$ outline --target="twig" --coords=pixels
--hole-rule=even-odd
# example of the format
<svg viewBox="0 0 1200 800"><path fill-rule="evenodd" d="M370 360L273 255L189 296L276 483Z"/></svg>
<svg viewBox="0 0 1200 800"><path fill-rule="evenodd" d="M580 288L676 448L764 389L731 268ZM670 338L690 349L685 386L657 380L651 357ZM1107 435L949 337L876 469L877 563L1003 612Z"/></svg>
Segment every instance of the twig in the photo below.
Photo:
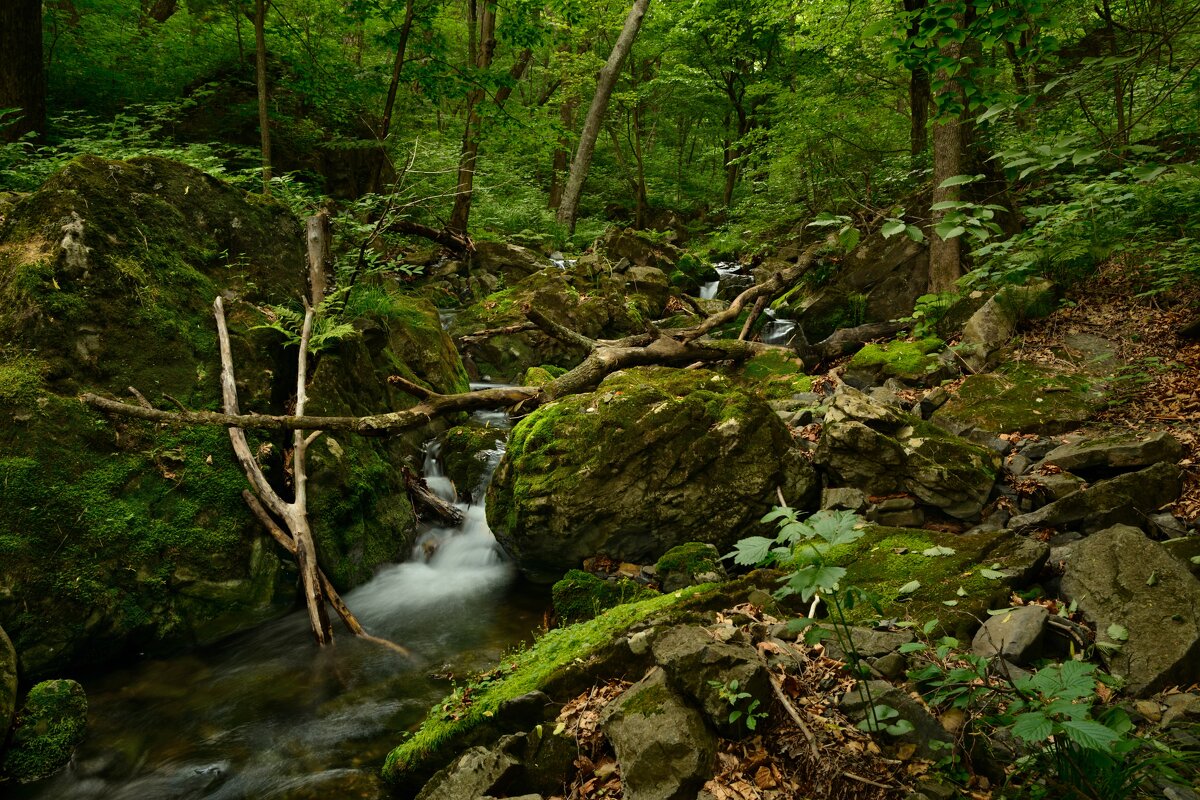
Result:
<svg viewBox="0 0 1200 800"><path fill-rule="evenodd" d="M868 785L883 789L895 789L899 787L880 783L874 781L847 771L843 771L841 774L845 777Z"/></svg>
<svg viewBox="0 0 1200 800"><path fill-rule="evenodd" d="M776 696L793 721L801 730L809 744L812 755L815 761L820 761L820 755L815 736L783 691L782 685L775 673L769 673L769 680Z"/></svg>

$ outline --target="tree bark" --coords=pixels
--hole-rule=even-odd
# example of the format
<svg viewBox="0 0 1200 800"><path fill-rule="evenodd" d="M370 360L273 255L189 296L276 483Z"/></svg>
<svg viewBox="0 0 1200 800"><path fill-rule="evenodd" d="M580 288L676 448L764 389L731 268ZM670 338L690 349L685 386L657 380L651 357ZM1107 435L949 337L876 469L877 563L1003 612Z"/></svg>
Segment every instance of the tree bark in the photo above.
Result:
<svg viewBox="0 0 1200 800"><path fill-rule="evenodd" d="M928 146L928 132L929 110L931 99L931 89L929 72L923 66L918 65L911 68L909 97L910 105L910 150L915 162ZM917 12L927 8L927 0L904 0L905 10L911 12ZM910 22L909 37L916 37L920 32L919 18L915 18Z"/></svg>
<svg viewBox="0 0 1200 800"><path fill-rule="evenodd" d="M962 91L957 82L940 70L937 78L946 82L939 94L938 116L933 125L933 181L932 204L958 200L961 194L958 186L941 187L946 180L962 173L964 160L965 139L962 118L964 112ZM944 292L953 289L958 278L962 276L961 251L961 237L945 239L931 231L930 242L929 291ZM957 61L962 55L962 44L947 44L942 51L944 55ZM946 215L945 209L931 212L932 227L938 225ZM952 107L952 111L945 110L947 103ZM956 15L962 26L961 15Z"/></svg>
<svg viewBox="0 0 1200 800"><path fill-rule="evenodd" d="M268 111L265 32L265 0L256 0L255 11L256 72L261 148L263 191L264 195L270 195L271 167L271 153Z"/></svg>
<svg viewBox="0 0 1200 800"><path fill-rule="evenodd" d="M572 162L557 214L558 221L567 226L570 233L574 233L580 198L594 152L596 142L606 110L624 61L632 47L648 7L650 0L634 0L621 32L598 79L596 91L587 113L575 156Z"/></svg>
<svg viewBox="0 0 1200 800"><path fill-rule="evenodd" d="M0 58L0 109L18 109L19 118L4 118L0 123L14 122L0 129L0 141L15 141L28 133L44 134L46 110L45 99L45 79L42 48L42 0L5 0L0 6Z"/></svg>
<svg viewBox="0 0 1200 800"><path fill-rule="evenodd" d="M407 0L404 19L401 27L390 81L378 137L382 149L385 145L389 133L408 42L414 18L414 10L415 0ZM385 161L385 152L380 152L372 177L370 191L378 192Z"/></svg>

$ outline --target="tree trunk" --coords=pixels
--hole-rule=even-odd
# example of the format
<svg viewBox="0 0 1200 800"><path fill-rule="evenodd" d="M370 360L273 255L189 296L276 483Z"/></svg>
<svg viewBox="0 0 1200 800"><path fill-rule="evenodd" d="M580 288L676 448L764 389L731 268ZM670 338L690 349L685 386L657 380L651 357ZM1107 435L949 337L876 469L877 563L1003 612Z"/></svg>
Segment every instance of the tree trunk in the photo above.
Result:
<svg viewBox="0 0 1200 800"><path fill-rule="evenodd" d="M942 187L942 182L961 173L963 168L965 143L961 89L956 81L939 71L938 78L946 83L938 95L938 117L933 124L933 179L932 204L958 200L960 196L959 186ZM944 292L953 289L958 278L962 276L961 251L961 237L945 239L933 232L930 239L929 291ZM962 56L962 45L950 44L943 48L942 54L957 61ZM946 210L931 212L931 225L936 226L945 218Z"/></svg>
<svg viewBox="0 0 1200 800"><path fill-rule="evenodd" d="M632 46L651 0L635 0L610 55L598 78L596 91L586 116L578 147L570 168L562 199L558 209L558 221L567 226L570 233L574 233L580 198L594 152L596 142L606 110L624 61Z"/></svg>
<svg viewBox="0 0 1200 800"><path fill-rule="evenodd" d="M478 150L478 137L480 121L478 106L485 94L483 88L473 88L467 95L467 117L460 154L455 199L447 229L453 233L466 234L472 201L474 171ZM476 48L474 34L469 36L469 56L473 57L471 64L478 71L485 70L491 65L495 47L494 29L495 25L495 12L485 4L479 27L479 42ZM469 21L469 28L474 32L474 27ZM471 3L472 12L476 6Z"/></svg>
<svg viewBox="0 0 1200 800"><path fill-rule="evenodd" d="M256 0L255 14L256 68L258 107L261 142L263 193L270 196L271 166L271 155L267 90L265 29L265 0Z"/></svg>
<svg viewBox="0 0 1200 800"><path fill-rule="evenodd" d="M915 162L928 146L928 132L929 110L931 99L931 89L929 72L922 65L912 67L910 74L910 149ZM927 8L927 0L905 0L904 5L907 11L916 12ZM920 32L919 19L914 18L910 23L909 36L916 37Z"/></svg>
<svg viewBox="0 0 1200 800"><path fill-rule="evenodd" d="M0 109L17 108L20 115L13 124L0 128L0 141L15 141L31 131L40 135L45 132L45 80L42 47L42 0L5 0L0 6L0 69ZM15 121L11 116L0 121L0 125Z"/></svg>
<svg viewBox="0 0 1200 800"><path fill-rule="evenodd" d="M558 139L558 145L553 154L550 189L549 193L548 208L556 210L560 207L563 191L562 178L569 166L570 152L570 140L565 134ZM564 132L574 129L575 112L579 102L577 96L572 96L560 104L559 111L560 119Z"/></svg>
<svg viewBox="0 0 1200 800"><path fill-rule="evenodd" d="M139 21L139 27L146 27L152 22L161 24L167 21L176 11L178 7L178 0L143 0L141 7L142 15Z"/></svg>
<svg viewBox="0 0 1200 800"><path fill-rule="evenodd" d="M404 20L402 24L393 64L393 68L378 137L381 148L386 146L385 143L389 133L403 65L405 59L407 44L410 34L414 17L414 8L415 0L407 0ZM373 193L378 191L385 160L385 152L380 152L372 177L370 191Z"/></svg>

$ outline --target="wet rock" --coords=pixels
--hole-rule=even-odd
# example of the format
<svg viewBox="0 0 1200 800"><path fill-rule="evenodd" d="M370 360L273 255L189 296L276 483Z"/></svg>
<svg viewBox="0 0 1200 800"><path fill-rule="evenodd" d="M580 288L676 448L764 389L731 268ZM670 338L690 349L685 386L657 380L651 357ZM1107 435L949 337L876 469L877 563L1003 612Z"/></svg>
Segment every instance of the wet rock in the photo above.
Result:
<svg viewBox="0 0 1200 800"><path fill-rule="evenodd" d="M88 704L83 688L76 682L69 680L50 680L33 686L16 716L7 750L0 754L0 775L20 783L28 783L49 777L68 763L75 749L86 733Z"/></svg>
<svg viewBox="0 0 1200 800"><path fill-rule="evenodd" d="M661 316L668 300L671 295L671 286L667 274L658 268L646 266L636 266L630 268L625 274L625 288L628 293L644 296L647 301L647 312L650 317L655 318Z"/></svg>
<svg viewBox="0 0 1200 800"><path fill-rule="evenodd" d="M1157 432L1145 437L1121 435L1084 439L1078 442L1063 445L1049 452L1045 457L1045 463L1052 464L1070 472L1084 472L1091 469L1125 469L1140 468L1163 462L1173 463L1182 458L1184 452L1182 444L1171 434L1164 432Z"/></svg>
<svg viewBox="0 0 1200 800"><path fill-rule="evenodd" d="M874 494L906 492L954 517L968 519L978 514L987 500L998 473L999 463L993 454L920 419L888 409L850 387L841 387L828 413L814 461L826 470L835 481Z"/></svg>
<svg viewBox="0 0 1200 800"><path fill-rule="evenodd" d="M744 717L731 723L730 716L734 710L746 712L754 699L759 701L758 709L764 710L768 707L771 690L767 671L754 648L744 644L716 642L705 630L694 626L680 626L671 629L652 643L652 650L655 660L666 672L673 687L699 705L711 725L727 736L743 735L747 730ZM735 680L737 684L736 691L748 693L751 697L740 701L736 707L720 695L722 688L731 686Z"/></svg>
<svg viewBox="0 0 1200 800"><path fill-rule="evenodd" d="M691 542L669 549L655 565L655 574L659 581L661 592L672 592L686 587L703 583L723 581L728 577L718 549L709 543Z"/></svg>
<svg viewBox="0 0 1200 800"><path fill-rule="evenodd" d="M1126 679L1126 690L1142 698L1171 684L1187 684L1200 680L1200 582L1161 546L1147 538L1140 530L1119 524L1074 544L1060 590L1096 627L1098 640L1120 645L1114 650L1100 650L1109 670ZM1107 630L1114 622L1128 631L1127 641L1113 641Z"/></svg>
<svg viewBox="0 0 1200 800"><path fill-rule="evenodd" d="M16 651L4 630L0 626L0 750L1 752L16 710L17 692L17 679L18 665Z"/></svg>
<svg viewBox="0 0 1200 800"><path fill-rule="evenodd" d="M453 482L461 499L470 501L485 490L484 479L489 473L489 462L494 458L499 459L499 453L508 433L500 428L468 424L450 428L441 437L442 447L440 453L446 476Z"/></svg>
<svg viewBox="0 0 1200 800"><path fill-rule="evenodd" d="M656 594L653 590L643 587L626 577L615 577L607 580L577 569L572 569L552 586L552 598L555 611L564 624L590 620L607 609L622 604L647 598Z"/></svg>
<svg viewBox="0 0 1200 800"><path fill-rule="evenodd" d="M491 747L480 746L469 749L431 779L417 795L417 800L476 800L493 794L502 797L551 795L561 793L577 752L575 741L552 733L543 725L529 732L505 736Z"/></svg>
<svg viewBox="0 0 1200 800"><path fill-rule="evenodd" d="M814 508L817 489L814 471L792 445L790 433L763 401L736 388L726 379L705 370L637 368L610 375L594 393L575 395L541 407L515 427L488 492L487 519L498 540L530 578L551 581L595 554L639 564L653 563L671 548L687 542L708 542L723 552L760 525L760 518L777 503L776 487L795 508Z"/></svg>
<svg viewBox="0 0 1200 800"><path fill-rule="evenodd" d="M857 513L865 508L867 504L867 498L865 493L859 489L847 488L829 488L823 490L820 508L824 510L849 510Z"/></svg>
<svg viewBox="0 0 1200 800"><path fill-rule="evenodd" d="M1030 605L1012 609L1005 613L989 617L974 637L971 650L978 656L989 659L999 656L1014 664L1028 664L1037 657L1049 612L1043 605Z"/></svg>
<svg viewBox="0 0 1200 800"><path fill-rule="evenodd" d="M596 245L596 250L615 262L626 258L632 266L653 267L669 274L684 253L673 245L656 241L629 229L611 228Z"/></svg>
<svg viewBox="0 0 1200 800"><path fill-rule="evenodd" d="M1009 527L1014 530L1022 531L1045 527L1070 527L1087 534L1118 524L1139 525L1146 516L1178 498L1182 488L1179 470L1172 464L1160 463L1135 473L1128 473L1076 491L1031 513L1023 514L1010 520Z"/></svg>
<svg viewBox="0 0 1200 800"><path fill-rule="evenodd" d="M629 800L691 800L711 775L716 751L716 737L706 726L702 717L671 689L663 670L657 670L629 689L606 707L602 715L602 726L615 751L621 767L625 798Z"/></svg>
<svg viewBox="0 0 1200 800"><path fill-rule="evenodd" d="M465 752L448 767L437 774L429 781L417 796L417 800L474 800L490 793L498 786L503 786L519 770L519 760L498 747L490 748L480 746L471 748Z"/></svg>

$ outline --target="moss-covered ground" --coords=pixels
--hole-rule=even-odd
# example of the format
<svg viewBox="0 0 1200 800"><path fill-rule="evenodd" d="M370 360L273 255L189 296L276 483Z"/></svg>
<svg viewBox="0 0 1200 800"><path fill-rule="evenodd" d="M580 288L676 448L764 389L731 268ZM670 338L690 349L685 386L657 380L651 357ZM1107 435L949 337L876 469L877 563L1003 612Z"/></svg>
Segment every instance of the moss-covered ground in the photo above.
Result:
<svg viewBox="0 0 1200 800"><path fill-rule="evenodd" d="M560 620L567 624L592 619L604 610L619 605L656 596L658 593L627 578L607 580L580 570L569 570L564 577L552 586L552 596L554 608Z"/></svg>
<svg viewBox="0 0 1200 800"><path fill-rule="evenodd" d="M917 380L923 378L938 367L938 360L935 354L943 345L942 340L933 337L910 340L897 340L892 342L867 344L853 356L847 365L847 371L860 370L876 372L886 378L898 378L902 380Z"/></svg>
<svg viewBox="0 0 1200 800"><path fill-rule="evenodd" d="M976 430L993 433L1015 432L1055 434L1073 430L1106 405L1106 393L1102 383L1095 378L1024 362L1014 362L1003 366L994 372L967 377L949 401L932 416L932 421L952 430Z"/></svg>

